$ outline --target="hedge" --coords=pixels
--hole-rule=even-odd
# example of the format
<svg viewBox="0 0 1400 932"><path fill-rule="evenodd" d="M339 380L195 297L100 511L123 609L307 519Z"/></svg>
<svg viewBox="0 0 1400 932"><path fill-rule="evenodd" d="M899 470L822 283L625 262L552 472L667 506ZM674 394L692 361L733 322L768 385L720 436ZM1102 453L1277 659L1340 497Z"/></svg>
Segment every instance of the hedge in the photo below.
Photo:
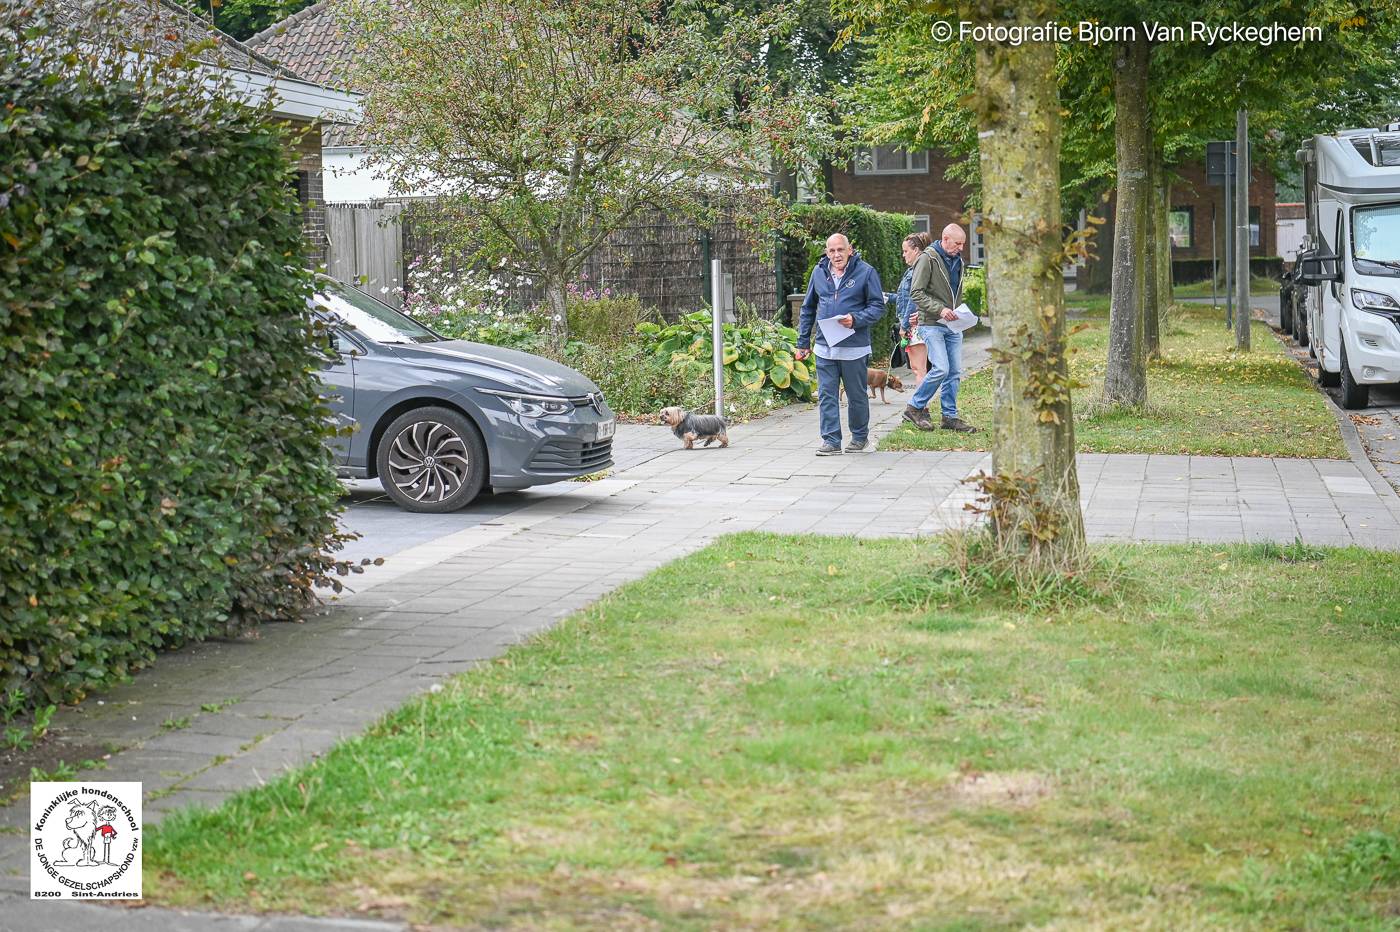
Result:
<svg viewBox="0 0 1400 932"><path fill-rule="evenodd" d="M783 249L783 277L792 293L805 290L811 270L824 253L826 238L835 233L845 234L862 258L877 270L885 291L894 292L907 267L902 256L902 242L912 231L912 218L906 215L885 213L855 205L821 204L805 204L794 207L796 222L805 232L806 236L785 238ZM896 322L895 306L890 301L884 316L872 330L872 361L879 366L888 360L893 347L890 333Z"/></svg>
<svg viewBox="0 0 1400 932"><path fill-rule="evenodd" d="M120 72L54 44L36 53L43 31L31 29L24 45L0 28L0 83L0 416L0 690L22 689L31 702L71 701L152 661L158 650L301 613L333 564L328 552L340 545L334 522L339 488L324 437L329 429L315 374L325 358L304 316L310 280L303 264L293 171L284 130L246 106L198 90L178 67L130 64Z"/></svg>

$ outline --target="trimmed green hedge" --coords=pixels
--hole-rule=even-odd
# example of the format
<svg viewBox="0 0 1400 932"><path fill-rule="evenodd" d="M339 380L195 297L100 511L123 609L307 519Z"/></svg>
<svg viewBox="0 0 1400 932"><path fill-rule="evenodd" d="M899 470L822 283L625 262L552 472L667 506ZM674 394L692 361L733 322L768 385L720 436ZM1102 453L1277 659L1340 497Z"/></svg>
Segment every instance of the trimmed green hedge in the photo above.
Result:
<svg viewBox="0 0 1400 932"><path fill-rule="evenodd" d="M845 233L863 260L871 264L879 273L884 291L894 292L906 268L902 255L902 242L912 231L912 218L906 215L885 213L855 205L823 204L803 204L793 208L797 223L805 232L806 236L785 238L783 253L784 280L791 292L805 291L811 270L824 254L826 238L835 233ZM896 321L894 306L890 301L884 316L872 330L872 362L879 367L886 363L893 348L889 334Z"/></svg>
<svg viewBox="0 0 1400 932"><path fill-rule="evenodd" d="M325 359L304 315L309 289L286 135L262 113L176 84L183 72L130 64L124 76L58 49L45 56L6 41L0 49L0 437L0 690L22 689L32 701L71 701L150 662L160 649L300 614L312 601L311 587L337 566L325 552L340 546L334 522L339 488L324 438L329 428L315 373Z"/></svg>

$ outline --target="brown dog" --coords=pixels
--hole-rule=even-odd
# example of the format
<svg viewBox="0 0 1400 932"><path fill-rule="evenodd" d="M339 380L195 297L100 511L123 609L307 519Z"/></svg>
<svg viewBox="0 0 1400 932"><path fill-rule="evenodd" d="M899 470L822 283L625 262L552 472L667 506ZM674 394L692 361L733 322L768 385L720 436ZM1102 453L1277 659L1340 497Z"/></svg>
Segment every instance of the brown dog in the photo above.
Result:
<svg viewBox="0 0 1400 932"><path fill-rule="evenodd" d="M886 387L901 394L904 390L903 382L897 376L887 370L874 368L867 368L867 384L871 400L874 400L878 388L881 402L886 404L890 403L885 396ZM841 392L844 393L844 385Z"/></svg>
<svg viewBox="0 0 1400 932"><path fill-rule="evenodd" d="M905 390L902 381L895 375L887 370L867 367L867 387L870 393L871 400L875 400L877 388L879 390L881 403L889 403L885 395L885 388L901 393ZM844 398L844 384L839 391L838 398Z"/></svg>

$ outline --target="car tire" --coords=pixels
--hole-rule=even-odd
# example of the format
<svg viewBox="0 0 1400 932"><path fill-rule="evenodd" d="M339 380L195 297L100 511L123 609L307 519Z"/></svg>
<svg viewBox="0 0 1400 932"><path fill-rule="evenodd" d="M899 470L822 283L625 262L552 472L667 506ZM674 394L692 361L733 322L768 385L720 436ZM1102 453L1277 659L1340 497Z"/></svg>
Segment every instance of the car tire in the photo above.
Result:
<svg viewBox="0 0 1400 932"><path fill-rule="evenodd" d="M1367 407L1369 403L1369 386L1356 383L1350 369L1345 349L1344 341L1341 350L1341 361L1339 377L1341 388L1341 402L1343 409L1354 410Z"/></svg>
<svg viewBox="0 0 1400 932"><path fill-rule="evenodd" d="M1279 307L1280 319L1280 330L1285 333L1292 333L1294 329L1293 318L1293 295L1291 289L1285 288L1280 291Z"/></svg>
<svg viewBox="0 0 1400 932"><path fill-rule="evenodd" d="M1305 348L1309 346L1308 321L1306 302L1306 297L1298 302L1299 306L1295 309L1293 317L1294 321L1294 336L1299 346Z"/></svg>
<svg viewBox="0 0 1400 932"><path fill-rule="evenodd" d="M480 432L470 420L455 410L434 406L415 409L397 417L382 433L376 454L378 476L389 497L406 510L421 513L448 513L464 507L476 498L484 484L488 470L486 451Z"/></svg>

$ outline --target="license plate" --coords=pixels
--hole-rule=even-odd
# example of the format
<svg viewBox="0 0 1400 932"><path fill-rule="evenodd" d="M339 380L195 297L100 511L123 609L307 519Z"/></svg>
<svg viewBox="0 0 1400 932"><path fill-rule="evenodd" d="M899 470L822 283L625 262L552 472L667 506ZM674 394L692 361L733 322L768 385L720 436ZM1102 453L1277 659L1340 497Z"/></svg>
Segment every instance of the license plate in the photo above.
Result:
<svg viewBox="0 0 1400 932"><path fill-rule="evenodd" d="M614 436L616 423L615 419L598 424L597 436L597 440L601 441L610 439Z"/></svg>

